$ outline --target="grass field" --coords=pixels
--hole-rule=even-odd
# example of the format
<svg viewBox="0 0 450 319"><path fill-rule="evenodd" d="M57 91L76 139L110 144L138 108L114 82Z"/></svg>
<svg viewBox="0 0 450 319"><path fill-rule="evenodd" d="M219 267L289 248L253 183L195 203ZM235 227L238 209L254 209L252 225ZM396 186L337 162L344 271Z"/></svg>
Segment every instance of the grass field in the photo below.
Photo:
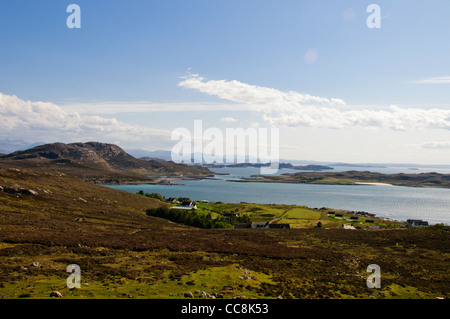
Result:
<svg viewBox="0 0 450 319"><path fill-rule="evenodd" d="M287 205L266 205L247 203L196 203L200 212L211 213L216 217L228 213L234 213L240 216L246 215L250 217L251 221L258 222L285 223L290 224L290 228L311 228L316 227L319 221L324 228L341 228L343 224L347 224L362 228L366 228L372 226L379 226L389 228L405 227L403 222L384 220L382 217L378 218L370 218L375 221L371 223L366 222L367 218L362 217L357 220L350 219L354 214L345 210L338 210L325 208L321 209L311 208L305 206ZM343 218L328 214L331 211L343 214Z"/></svg>

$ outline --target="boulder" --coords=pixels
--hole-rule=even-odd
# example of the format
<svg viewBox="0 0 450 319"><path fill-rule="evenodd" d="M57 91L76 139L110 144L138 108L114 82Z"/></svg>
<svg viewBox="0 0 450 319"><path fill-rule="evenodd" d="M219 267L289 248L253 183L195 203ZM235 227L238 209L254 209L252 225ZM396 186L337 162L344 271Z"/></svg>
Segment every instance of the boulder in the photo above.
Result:
<svg viewBox="0 0 450 319"><path fill-rule="evenodd" d="M57 291L53 291L50 295L50 297L55 297L59 298L62 297L62 294Z"/></svg>
<svg viewBox="0 0 450 319"><path fill-rule="evenodd" d="M202 298L210 298L211 297L208 293L204 292L202 292L201 295Z"/></svg>
<svg viewBox="0 0 450 319"><path fill-rule="evenodd" d="M185 294L184 292L184 297L187 298L194 298L194 294L193 296L192 292L186 292Z"/></svg>
<svg viewBox="0 0 450 319"><path fill-rule="evenodd" d="M37 196L38 194L37 192L31 189L27 189L29 190L25 190L26 194L29 195Z"/></svg>

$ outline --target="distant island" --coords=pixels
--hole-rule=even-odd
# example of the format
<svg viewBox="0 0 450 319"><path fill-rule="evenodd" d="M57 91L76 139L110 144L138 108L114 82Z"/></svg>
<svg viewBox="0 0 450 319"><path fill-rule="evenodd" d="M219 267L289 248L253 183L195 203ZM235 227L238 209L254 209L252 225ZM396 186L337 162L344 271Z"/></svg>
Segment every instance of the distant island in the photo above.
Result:
<svg viewBox="0 0 450 319"><path fill-rule="evenodd" d="M333 170L334 168L329 166L323 165L314 165L294 166L293 164L289 163L280 163L278 167L278 168L283 169L305 170L312 171ZM212 168L228 168L253 167L255 168L268 167L272 164L268 163L237 163L235 164L206 164L202 165L205 167Z"/></svg>
<svg viewBox="0 0 450 319"><path fill-rule="evenodd" d="M406 174L402 173L394 174L384 174L375 172L363 171L347 171L345 172L304 172L283 174L282 176L266 175L253 175L252 178L248 178L237 180L237 182L263 182L286 183L326 184L339 185L359 185L363 184L368 185L381 185L379 184L398 186L421 187L446 188L450 188L450 174L440 174L435 172L415 174ZM258 176L258 179L253 178Z"/></svg>

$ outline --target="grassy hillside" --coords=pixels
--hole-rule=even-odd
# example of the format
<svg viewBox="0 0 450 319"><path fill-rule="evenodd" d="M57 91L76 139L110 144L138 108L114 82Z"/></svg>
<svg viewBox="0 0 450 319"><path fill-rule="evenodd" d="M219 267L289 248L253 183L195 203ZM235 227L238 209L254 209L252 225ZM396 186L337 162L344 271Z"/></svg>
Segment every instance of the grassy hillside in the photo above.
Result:
<svg viewBox="0 0 450 319"><path fill-rule="evenodd" d="M51 291L58 291L66 298L183 298L187 291L198 297L202 296L261 298L410 298L449 297L449 227L435 226L420 229L348 230L317 228L272 229L268 230L200 229L176 224L163 219L147 216L144 209L166 205L157 200L96 185L57 173L45 173L11 169L0 169L0 297L5 298L49 298ZM366 284L367 266L376 263L382 268L382 289L369 289ZM70 289L66 287L67 267L72 263L81 267L81 289ZM294 206L282 218L304 220L317 217L317 212ZM283 207L248 207L260 217L283 214Z"/></svg>

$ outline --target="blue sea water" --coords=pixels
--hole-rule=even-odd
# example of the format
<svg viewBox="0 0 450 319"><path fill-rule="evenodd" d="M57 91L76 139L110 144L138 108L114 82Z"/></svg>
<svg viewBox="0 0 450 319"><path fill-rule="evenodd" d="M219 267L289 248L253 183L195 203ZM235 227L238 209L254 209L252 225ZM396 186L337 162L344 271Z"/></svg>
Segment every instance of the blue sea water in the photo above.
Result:
<svg viewBox="0 0 450 319"><path fill-rule="evenodd" d="M191 180L173 182L173 185L115 185L110 187L135 193L141 190L148 193L159 193L166 197L187 197L196 201L204 200L234 203L244 202L268 204L293 204L319 208L324 207L354 211L364 211L375 214L380 217L386 217L397 220L418 219L427 220L430 224L443 223L450 224L450 189L405 187L381 185L327 185L307 184L263 183L254 182L250 183L236 182L234 180L260 173L258 168L216 168L214 172L227 173L231 175L216 175L216 179ZM292 172L293 170L282 169L279 174ZM385 173L388 168L382 168ZM393 169L389 172L399 172Z"/></svg>

